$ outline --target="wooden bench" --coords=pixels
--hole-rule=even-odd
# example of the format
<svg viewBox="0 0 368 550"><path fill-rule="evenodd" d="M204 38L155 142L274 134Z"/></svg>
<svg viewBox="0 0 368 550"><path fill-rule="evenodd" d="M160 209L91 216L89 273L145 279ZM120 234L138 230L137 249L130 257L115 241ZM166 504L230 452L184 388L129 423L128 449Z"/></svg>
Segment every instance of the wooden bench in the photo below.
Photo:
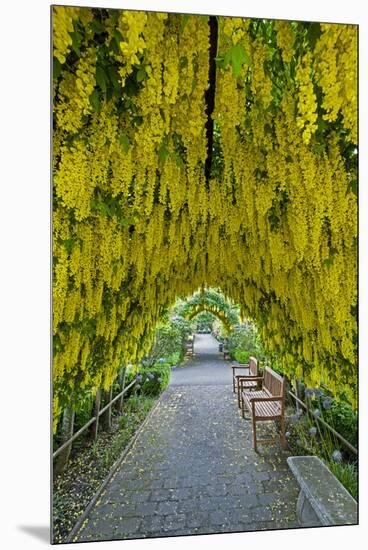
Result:
<svg viewBox="0 0 368 550"><path fill-rule="evenodd" d="M194 353L194 339L192 340L188 340L186 343L186 355L193 355Z"/></svg>
<svg viewBox="0 0 368 550"><path fill-rule="evenodd" d="M239 409L241 406L241 392L245 389L255 389L258 387L259 381L258 360L254 357L249 357L249 363L236 365L231 365L233 372L233 392L237 393L238 399L238 403ZM239 374L236 374L239 370L243 371ZM253 380L256 378L258 380Z"/></svg>
<svg viewBox="0 0 368 550"><path fill-rule="evenodd" d="M280 437L282 446L286 447L284 410L285 408L285 379L268 367L265 367L263 381L261 390L249 392L241 391L241 403L243 418L244 416L244 408L247 407L252 419L254 449L257 453L257 447L258 443L266 444L275 442L274 438L257 440L256 429L256 423L260 421L280 420Z"/></svg>
<svg viewBox="0 0 368 550"><path fill-rule="evenodd" d="M337 479L322 461L316 456L296 456L287 458L288 465L300 486L300 491L297 503L297 513L299 522L302 527L357 524L357 502Z"/></svg>

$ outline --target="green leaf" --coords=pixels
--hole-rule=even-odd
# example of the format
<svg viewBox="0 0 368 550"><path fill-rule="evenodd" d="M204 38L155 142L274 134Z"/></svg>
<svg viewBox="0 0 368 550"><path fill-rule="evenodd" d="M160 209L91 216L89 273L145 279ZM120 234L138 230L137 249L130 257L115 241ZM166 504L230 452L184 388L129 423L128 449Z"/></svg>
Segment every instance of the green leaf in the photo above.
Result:
<svg viewBox="0 0 368 550"><path fill-rule="evenodd" d="M53 57L53 78L56 79L58 78L61 72L62 66L59 60L55 57Z"/></svg>
<svg viewBox="0 0 368 550"><path fill-rule="evenodd" d="M225 69L229 64L232 66L234 78L238 78L240 75L241 68L244 63L250 64L250 59L242 44L236 44L227 51L224 56L218 56L215 60L220 67Z"/></svg>
<svg viewBox="0 0 368 550"><path fill-rule="evenodd" d="M123 37L120 32L116 29L113 30L113 35L116 42L119 47L121 45L119 44L123 41Z"/></svg>
<svg viewBox="0 0 368 550"><path fill-rule="evenodd" d="M95 19L94 19L90 22L90 26L92 30L96 33L101 33L105 31L105 27L99 21Z"/></svg>
<svg viewBox="0 0 368 550"><path fill-rule="evenodd" d="M120 13L119 10L109 10L109 15L112 21L116 24L119 18Z"/></svg>
<svg viewBox="0 0 368 550"><path fill-rule="evenodd" d="M164 162L169 155L169 152L165 144L161 144L158 150L158 156L160 161L163 162Z"/></svg>
<svg viewBox="0 0 368 550"><path fill-rule="evenodd" d="M99 64L96 68L96 79L97 83L101 89L104 93L106 92L107 84L108 80L104 70Z"/></svg>
<svg viewBox="0 0 368 550"><path fill-rule="evenodd" d="M350 184L351 191L353 192L355 196L358 196L358 183L357 179L353 179Z"/></svg>
<svg viewBox="0 0 368 550"><path fill-rule="evenodd" d="M107 88L106 93L106 100L107 102L111 100L113 95L114 90L113 89L111 86Z"/></svg>
<svg viewBox="0 0 368 550"><path fill-rule="evenodd" d="M132 78L128 78L126 81L125 86L125 90L126 94L128 97L132 97L136 95L138 93L139 89L139 88L136 81Z"/></svg>
<svg viewBox="0 0 368 550"><path fill-rule="evenodd" d="M171 152L171 157L176 163L179 168L182 169L185 167L183 160L178 153L174 152L172 154Z"/></svg>
<svg viewBox="0 0 368 550"><path fill-rule="evenodd" d="M77 31L73 31L75 32L70 33L70 35L72 39L72 48L77 55L80 56L80 47L82 42L82 38L83 38L81 33Z"/></svg>
<svg viewBox="0 0 368 550"><path fill-rule="evenodd" d="M312 49L314 48L317 41L321 35L322 34L321 27L320 23L312 22L309 27L307 33L307 38L309 42Z"/></svg>
<svg viewBox="0 0 368 550"><path fill-rule="evenodd" d="M119 81L119 76L117 68L114 66L110 65L107 69L110 80L111 81L115 91L121 92L121 85Z"/></svg>
<svg viewBox="0 0 368 550"><path fill-rule="evenodd" d="M224 57L220 56L218 56L214 58L217 67L224 69L226 68L224 64Z"/></svg>
<svg viewBox="0 0 368 550"><path fill-rule="evenodd" d="M131 143L129 137L125 134L121 134L119 140L119 141L123 148L126 154L128 151Z"/></svg>
<svg viewBox="0 0 368 550"><path fill-rule="evenodd" d="M187 14L183 14L182 17L181 21L180 32L184 32L183 31L189 20L189 15Z"/></svg>
<svg viewBox="0 0 368 550"><path fill-rule="evenodd" d="M224 57L223 60L224 68L226 68L227 67L230 62L231 64L232 56L232 48L226 52Z"/></svg>
<svg viewBox="0 0 368 550"><path fill-rule="evenodd" d="M62 242L68 254L70 254L72 251L75 243L75 239L71 238L64 240Z"/></svg>
<svg viewBox="0 0 368 550"><path fill-rule="evenodd" d="M137 82L141 82L147 78L147 74L145 70L142 68L141 67L138 71L136 76Z"/></svg>
<svg viewBox="0 0 368 550"><path fill-rule="evenodd" d="M318 120L318 130L322 132L328 128L328 124L320 117Z"/></svg>
<svg viewBox="0 0 368 550"><path fill-rule="evenodd" d="M317 142L312 144L311 149L314 154L319 155L323 154L323 153L325 149L325 145L323 143L319 143Z"/></svg>
<svg viewBox="0 0 368 550"><path fill-rule="evenodd" d="M243 64L245 62L249 64L250 61L248 56L242 44L236 44L232 49L232 61L233 73L236 78L241 75L240 74L241 68Z"/></svg>
<svg viewBox="0 0 368 550"><path fill-rule="evenodd" d="M113 51L116 54L120 54L120 47L114 37L112 38L111 39L109 45L109 49Z"/></svg>
<svg viewBox="0 0 368 550"><path fill-rule="evenodd" d="M100 110L100 101L99 94L96 88L95 88L91 94L89 98L91 104L95 112L99 112Z"/></svg>
<svg viewBox="0 0 368 550"><path fill-rule="evenodd" d="M338 250L334 248L331 248L330 250L330 254L329 258L326 259L322 262L328 267L332 267L330 266L334 263L335 257L335 256L338 252Z"/></svg>
<svg viewBox="0 0 368 550"><path fill-rule="evenodd" d="M188 61L187 57L183 56L181 56L179 62L180 68L184 68L188 66Z"/></svg>

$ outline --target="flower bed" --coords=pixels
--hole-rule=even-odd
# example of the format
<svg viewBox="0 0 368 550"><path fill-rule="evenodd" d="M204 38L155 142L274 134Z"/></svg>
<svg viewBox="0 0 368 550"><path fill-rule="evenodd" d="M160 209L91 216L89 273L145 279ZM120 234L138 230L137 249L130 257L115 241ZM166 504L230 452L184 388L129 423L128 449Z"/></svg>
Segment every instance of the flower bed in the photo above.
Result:
<svg viewBox="0 0 368 550"><path fill-rule="evenodd" d="M346 401L338 401L326 392L317 387L313 389L305 387L303 391L308 410L304 411L298 407L295 411L289 408L289 420L286 435L289 446L295 455L317 454L356 500L358 491L356 455L347 446L343 446L341 440L317 419L322 419L328 424L353 446L357 447L357 415Z"/></svg>

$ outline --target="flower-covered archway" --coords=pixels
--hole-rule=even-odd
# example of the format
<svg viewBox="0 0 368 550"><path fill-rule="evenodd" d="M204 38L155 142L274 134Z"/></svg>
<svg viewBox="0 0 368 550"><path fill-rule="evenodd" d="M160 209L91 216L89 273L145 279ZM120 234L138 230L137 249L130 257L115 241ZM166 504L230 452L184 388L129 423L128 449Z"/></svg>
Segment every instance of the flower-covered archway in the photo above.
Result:
<svg viewBox="0 0 368 550"><path fill-rule="evenodd" d="M356 249L357 227L356 173L357 133L357 28L352 25L326 24L79 8L53 7L54 81L53 181L54 185L53 253L54 407L55 420L69 399L85 388L109 387L122 363L139 360L148 348L161 313L180 295L189 295L202 286L220 288L241 307L241 314L255 319L268 350L277 352L284 361L285 373L303 375L309 384L317 384L323 379L336 392L345 390L354 402L356 394Z"/></svg>
<svg viewBox="0 0 368 550"><path fill-rule="evenodd" d="M222 293L215 289L202 289L196 292L190 297L183 302L176 305L174 311L188 320L192 320L197 315L204 311L208 312L217 317L222 322L224 327L228 332L232 330L233 326L239 322L239 317L238 308L225 297Z"/></svg>

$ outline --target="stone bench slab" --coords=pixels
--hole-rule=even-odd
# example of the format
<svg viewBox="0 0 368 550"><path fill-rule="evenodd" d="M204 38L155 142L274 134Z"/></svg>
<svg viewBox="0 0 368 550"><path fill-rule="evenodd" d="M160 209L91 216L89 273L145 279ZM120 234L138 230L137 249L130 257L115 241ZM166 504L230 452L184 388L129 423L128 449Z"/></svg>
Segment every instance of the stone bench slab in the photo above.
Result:
<svg viewBox="0 0 368 550"><path fill-rule="evenodd" d="M287 458L287 462L301 489L297 505L297 509L299 520L302 526L323 525L338 525L357 524L357 503L345 488L319 458L315 456L296 456Z"/></svg>

